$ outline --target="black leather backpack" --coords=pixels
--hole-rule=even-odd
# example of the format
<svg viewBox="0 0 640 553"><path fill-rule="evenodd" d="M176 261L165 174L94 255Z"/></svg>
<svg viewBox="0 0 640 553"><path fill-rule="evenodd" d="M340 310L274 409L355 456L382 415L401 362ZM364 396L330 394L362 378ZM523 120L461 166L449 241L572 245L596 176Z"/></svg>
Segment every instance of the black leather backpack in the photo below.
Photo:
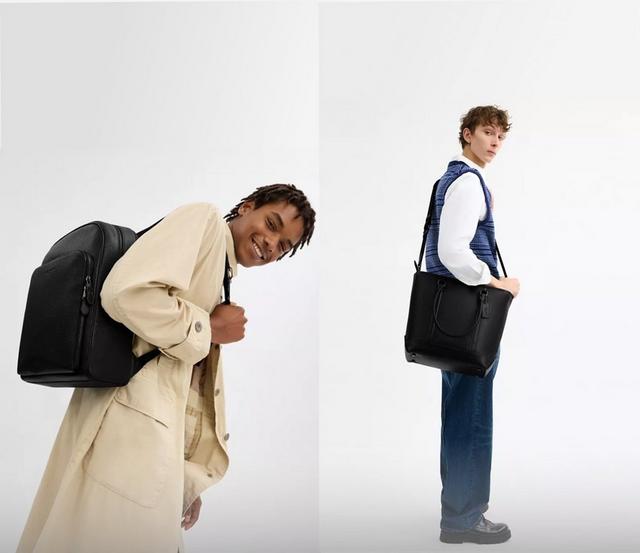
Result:
<svg viewBox="0 0 640 553"><path fill-rule="evenodd" d="M122 324L112 319L103 309L100 302L100 291L104 281L115 263L137 239L160 221L137 233L129 228L94 220L77 228L58 240L45 256L41 265L32 274L24 317L18 359L18 374L26 382L57 387L104 387L123 386L150 360L160 354L156 348L138 358L132 352L133 333ZM226 302L229 302L229 272L227 259L224 281Z"/></svg>

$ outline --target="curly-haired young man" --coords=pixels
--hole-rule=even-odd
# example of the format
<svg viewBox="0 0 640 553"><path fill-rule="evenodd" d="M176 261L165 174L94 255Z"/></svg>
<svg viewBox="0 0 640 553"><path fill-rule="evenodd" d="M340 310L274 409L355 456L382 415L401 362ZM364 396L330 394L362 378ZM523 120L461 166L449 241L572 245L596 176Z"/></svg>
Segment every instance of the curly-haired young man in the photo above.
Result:
<svg viewBox="0 0 640 553"><path fill-rule="evenodd" d="M510 128L508 113L495 106L478 106L469 110L461 119L459 136L462 152L451 160L436 189L435 208L425 248L426 271L455 278L468 285L487 285L506 289L516 296L519 291L519 280L498 276L492 195L485 181L484 169L497 155ZM442 478L440 540L446 543L500 543L509 539L512 533L506 524L489 522L482 514L488 509L492 447L492 386L500 354L499 349L495 361L484 378L445 371L442 371L441 442L440 470Z"/></svg>

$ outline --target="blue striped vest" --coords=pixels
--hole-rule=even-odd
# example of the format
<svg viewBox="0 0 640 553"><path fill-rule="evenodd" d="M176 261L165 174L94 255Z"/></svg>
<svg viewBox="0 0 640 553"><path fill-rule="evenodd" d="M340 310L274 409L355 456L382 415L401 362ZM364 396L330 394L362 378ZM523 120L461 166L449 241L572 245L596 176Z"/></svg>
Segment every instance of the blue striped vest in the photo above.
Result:
<svg viewBox="0 0 640 553"><path fill-rule="evenodd" d="M484 220L478 222L477 230L470 244L471 249L477 257L488 265L491 273L495 278L499 278L497 266L497 257L495 245L495 231L492 213L490 206L490 193L479 171L460 161L454 160L449 163L446 171L438 183L435 198L436 203L427 237L424 254L426 261L427 272L443 275L455 278L441 262L437 250L440 220L446 192L455 179L467 172L475 173L480 180L484 194L487 208L487 214Z"/></svg>

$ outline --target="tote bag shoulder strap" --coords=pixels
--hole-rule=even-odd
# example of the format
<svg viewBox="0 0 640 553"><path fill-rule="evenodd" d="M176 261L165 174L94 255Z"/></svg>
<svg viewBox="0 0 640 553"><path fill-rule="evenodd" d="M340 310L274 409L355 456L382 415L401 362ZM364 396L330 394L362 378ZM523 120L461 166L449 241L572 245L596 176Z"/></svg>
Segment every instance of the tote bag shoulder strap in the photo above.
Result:
<svg viewBox="0 0 640 553"><path fill-rule="evenodd" d="M417 263L414 261L416 272L419 272L421 267L425 249L428 231L430 227L432 218L433 211L435 208L435 198L438 184L440 180L439 178L433 186L426 218L423 230L423 236ZM503 261L498 245L496 240L496 249L502 270L504 276L507 277L507 273Z"/></svg>

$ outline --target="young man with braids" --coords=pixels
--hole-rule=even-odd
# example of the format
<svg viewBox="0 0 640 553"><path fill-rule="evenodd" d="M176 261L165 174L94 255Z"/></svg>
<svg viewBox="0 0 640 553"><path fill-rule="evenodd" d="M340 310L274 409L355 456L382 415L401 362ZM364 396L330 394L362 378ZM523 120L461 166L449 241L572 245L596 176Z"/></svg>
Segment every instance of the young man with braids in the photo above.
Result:
<svg viewBox="0 0 640 553"><path fill-rule="evenodd" d="M204 202L181 205L141 236L114 265L101 287L100 302L107 314L134 332L132 350L137 357L157 347L161 351L122 388L75 388L17 549L18 553L173 553L184 551L181 526L189 530L198 519L203 491L223 478L228 466L223 379L219 345L240 341L244 336L245 312L239 305L220 303L226 257L233 276L238 264L248 267L265 265L295 252L309 243L314 231L315 213L304 194L293 185L278 184L261 187L241 200L224 218L215 205Z"/></svg>
<svg viewBox="0 0 640 553"><path fill-rule="evenodd" d="M497 265L492 195L485 181L484 167L496 157L510 128L507 112L495 106L479 106L471 109L462 117L459 132L462 153L452 159L437 185L434 211L425 249L426 271L456 278L468 285L486 285L506 289L516 296L520 287L518 279L499 277ZM500 354L499 349L495 361L484 378L442 371L441 442L440 470L442 478L440 540L446 543L500 543L509 539L512 533L506 524L489 522L482 514L488 509L492 447L492 387Z"/></svg>

